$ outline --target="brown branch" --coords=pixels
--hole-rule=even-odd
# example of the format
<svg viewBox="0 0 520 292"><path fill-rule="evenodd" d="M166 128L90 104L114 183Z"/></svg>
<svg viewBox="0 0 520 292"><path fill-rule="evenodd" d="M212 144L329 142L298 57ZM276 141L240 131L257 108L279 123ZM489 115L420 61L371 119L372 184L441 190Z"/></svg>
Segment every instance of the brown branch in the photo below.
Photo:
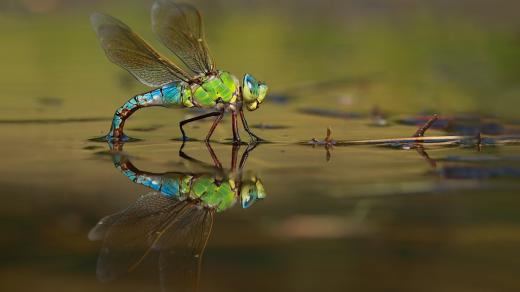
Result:
<svg viewBox="0 0 520 292"><path fill-rule="evenodd" d="M430 158L428 154L425 150L423 146L421 145L417 145L417 147L415 147L416 151L425 159L432 168L436 168L437 164L435 160Z"/></svg>
<svg viewBox="0 0 520 292"><path fill-rule="evenodd" d="M332 142L332 131L330 127L327 128L326 136L324 140L324 142L326 142L328 144Z"/></svg>
<svg viewBox="0 0 520 292"><path fill-rule="evenodd" d="M476 141L477 151L481 151L482 149L482 138L480 130L476 137Z"/></svg>
<svg viewBox="0 0 520 292"><path fill-rule="evenodd" d="M381 139L359 140L354 140L348 141L338 140L334 145L338 146L351 145L373 145L395 143L403 143L401 144L410 143L416 143L439 144L449 144L459 142L463 140L474 139L474 136L431 136L429 137L413 137L395 138ZM304 143L308 145L308 142Z"/></svg>
<svg viewBox="0 0 520 292"><path fill-rule="evenodd" d="M433 124L438 118L438 116L439 115L435 114L424 124L418 129L412 137L423 137L425 133Z"/></svg>

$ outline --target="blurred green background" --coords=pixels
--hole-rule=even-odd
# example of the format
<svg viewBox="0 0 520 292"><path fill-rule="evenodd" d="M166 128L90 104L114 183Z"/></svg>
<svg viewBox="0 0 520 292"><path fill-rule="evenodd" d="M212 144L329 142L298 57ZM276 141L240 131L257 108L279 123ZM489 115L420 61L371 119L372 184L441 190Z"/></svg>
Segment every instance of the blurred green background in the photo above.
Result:
<svg viewBox="0 0 520 292"><path fill-rule="evenodd" d="M329 80L368 80L370 85L341 91L350 110L367 110L376 105L387 111L403 113L430 110L444 113L471 112L514 117L520 104L520 18L515 17L520 7L519 1L407 1L240 1L223 0L219 1L193 1L204 13L207 39L219 67L240 76L247 71L270 84L271 91L294 96L305 96L326 106L336 102L325 86L309 92L294 89L303 84L311 84ZM2 113L4 119L19 118L27 114L32 117L110 116L113 109L135 93L146 89L106 59L90 26L88 15L95 11L102 11L123 20L161 52L168 54L151 33L149 10L153 1L2 0L0 4L0 25L2 64L0 75L0 99L6 112ZM63 106L51 109L38 107L38 101L48 101L58 98Z"/></svg>

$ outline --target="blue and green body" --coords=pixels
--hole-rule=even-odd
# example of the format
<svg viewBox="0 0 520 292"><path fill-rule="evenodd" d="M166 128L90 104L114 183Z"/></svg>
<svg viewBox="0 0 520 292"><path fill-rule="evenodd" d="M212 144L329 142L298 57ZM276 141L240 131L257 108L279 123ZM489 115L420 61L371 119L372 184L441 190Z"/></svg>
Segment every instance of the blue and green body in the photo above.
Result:
<svg viewBox="0 0 520 292"><path fill-rule="evenodd" d="M122 106L116 110L108 138L117 138L121 139L124 137L123 130L125 120L132 114L140 108L153 106L172 107L184 107L215 108L224 109L228 107L236 108L237 98L240 94L240 86L237 78L225 71L219 71L217 75L213 75L199 79L198 83L189 83L181 81L173 82L167 84L161 87L145 93L134 96Z"/></svg>
<svg viewBox="0 0 520 292"><path fill-rule="evenodd" d="M204 38L201 14L196 8L188 4L175 3L174 0L156 0L152 8L152 28L164 45L170 49L185 66L182 68L156 51L125 24L117 19L106 14L98 13L91 14L91 23L109 60L122 67L144 84L157 89L133 97L115 112L110 131L106 137L108 141L124 141L128 139L123 132L125 120L140 108L151 106L172 106L197 107L211 110L205 114L178 123L185 142L187 138L182 126L188 123L212 116L216 118L205 140L208 142L214 130L222 119L225 112L229 111L232 115L233 142L237 144L240 140L237 119L239 115L246 132L254 142L262 140L249 129L243 113L243 106L251 111L256 110L265 98L268 86L245 73L241 87L238 79L229 73L217 69Z"/></svg>
<svg viewBox="0 0 520 292"><path fill-rule="evenodd" d="M170 173L160 174L141 171L134 166L125 155L113 155L113 160L115 167L121 171L126 177L135 183L143 185L168 197L183 201L188 200L195 202L203 207L213 209L219 212L226 210L235 205L236 201L240 201L243 208L248 208L258 200L265 198L266 194L262 183L255 175L245 180L234 172L228 173L223 176L206 173L199 174L187 173Z"/></svg>

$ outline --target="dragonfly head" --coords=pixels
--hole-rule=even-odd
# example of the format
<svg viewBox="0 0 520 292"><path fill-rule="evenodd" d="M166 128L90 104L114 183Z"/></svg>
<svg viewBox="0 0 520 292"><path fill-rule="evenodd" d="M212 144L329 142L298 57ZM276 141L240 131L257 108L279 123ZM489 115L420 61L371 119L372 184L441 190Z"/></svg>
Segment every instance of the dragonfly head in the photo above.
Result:
<svg viewBox="0 0 520 292"><path fill-rule="evenodd" d="M245 74L243 79L242 94L243 101L246 106L248 110L252 111L256 110L263 101L265 99L268 87L265 83L257 81L253 76L249 74Z"/></svg>
<svg viewBox="0 0 520 292"><path fill-rule="evenodd" d="M244 181L242 183L240 191L240 195L241 203L243 208L248 208L252 205L257 201L266 198L266 193L262 183L256 176L252 176L250 180Z"/></svg>

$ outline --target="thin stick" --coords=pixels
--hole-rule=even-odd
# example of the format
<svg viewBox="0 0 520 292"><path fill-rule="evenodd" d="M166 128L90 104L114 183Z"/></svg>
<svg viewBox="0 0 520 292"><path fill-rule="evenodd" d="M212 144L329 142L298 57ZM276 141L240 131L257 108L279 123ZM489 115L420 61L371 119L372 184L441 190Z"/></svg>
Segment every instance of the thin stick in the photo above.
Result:
<svg viewBox="0 0 520 292"><path fill-rule="evenodd" d="M324 140L324 142L326 142L328 144L332 142L332 131L331 127L328 127L327 129L326 136Z"/></svg>
<svg viewBox="0 0 520 292"><path fill-rule="evenodd" d="M421 145L417 145L415 149L429 164L432 168L436 168L437 164L435 160L430 158L428 154L425 150L423 146Z"/></svg>
<svg viewBox="0 0 520 292"><path fill-rule="evenodd" d="M412 137L396 138L382 139L360 140L354 140L350 141L346 140L337 140L335 144L336 146L341 145L365 145L378 144L401 143L451 143L458 142L462 140L474 139L474 136L434 136L430 137ZM312 140L311 142L305 142L305 144L312 144Z"/></svg>
<svg viewBox="0 0 520 292"><path fill-rule="evenodd" d="M417 130L413 136L414 137L423 137L425 133L433 124L438 118L438 114L434 114L424 125Z"/></svg>
<svg viewBox="0 0 520 292"><path fill-rule="evenodd" d="M480 151L482 150L482 138L480 130L476 137L477 150Z"/></svg>
<svg viewBox="0 0 520 292"><path fill-rule="evenodd" d="M359 140L334 140L334 146L344 146L367 145L376 145L399 144L408 144L421 143L425 145L451 145L463 142L464 141L473 141L478 142L478 137L473 136L440 136L418 137L393 138L383 139ZM512 136L503 135L499 136L493 136L491 141L486 143L490 145L520 145L520 136ZM312 140L299 142L296 144L313 146L320 145L324 145L323 141L318 140L313 138ZM481 139L486 138L481 136Z"/></svg>

